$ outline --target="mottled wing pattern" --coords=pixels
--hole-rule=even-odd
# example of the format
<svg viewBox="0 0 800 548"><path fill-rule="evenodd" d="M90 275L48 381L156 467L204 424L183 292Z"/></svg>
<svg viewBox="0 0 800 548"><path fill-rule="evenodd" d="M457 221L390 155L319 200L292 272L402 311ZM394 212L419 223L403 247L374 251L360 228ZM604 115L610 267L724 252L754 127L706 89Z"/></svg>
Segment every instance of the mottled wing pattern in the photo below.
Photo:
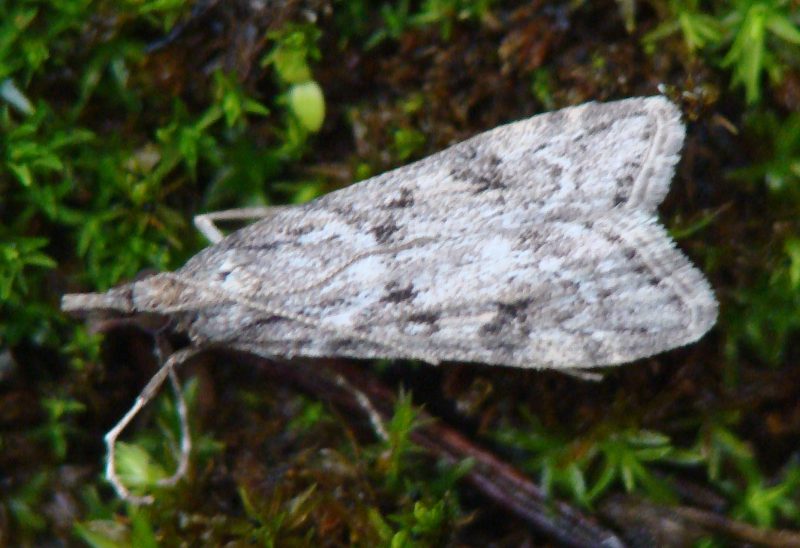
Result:
<svg viewBox="0 0 800 548"><path fill-rule="evenodd" d="M537 367L582 367L623 363L694 341L709 329L716 319L716 302L706 280L675 247L655 218L655 209L666 194L685 131L676 108L664 98L652 97L569 108L496 128L427 158L259 221L198 254L173 275L192 282L193 299L182 298L183 319L195 339L257 347L262 354L289 356L417 357L432 362L450 360ZM213 288L204 298L202 287Z"/></svg>

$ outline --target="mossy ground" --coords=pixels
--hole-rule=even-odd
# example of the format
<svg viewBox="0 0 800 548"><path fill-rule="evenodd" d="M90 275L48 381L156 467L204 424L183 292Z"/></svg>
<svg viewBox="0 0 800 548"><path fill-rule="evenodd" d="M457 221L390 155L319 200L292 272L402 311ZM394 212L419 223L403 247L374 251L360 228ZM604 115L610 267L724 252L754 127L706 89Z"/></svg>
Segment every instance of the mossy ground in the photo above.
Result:
<svg viewBox="0 0 800 548"><path fill-rule="evenodd" d="M0 545L92 544L97 546L250 543L274 545L514 545L545 540L537 530L458 481L466 469L443 466L408 440L419 405L524 471L553 494L625 536L635 530L636 515L616 512L625 500L708 510L768 531L800 528L800 109L800 15L796 3L781 0L544 2L485 0L314 0L279 2L152 0L118 2L13 0L0 6L0 342ZM195 441L190 477L175 488L158 490L156 505L138 509L120 502L102 478L103 434L121 415L155 369L152 330L125 323L105 324L103 337L58 312L61 293L104 289L147 271L175 268L205 244L189 222L199 212L239 206L300 202L418 158L500 123L580 102L659 93L659 89L683 108L688 126L688 141L661 216L683 248L710 277L722 306L718 326L696 345L612 370L597 384L552 373L473 365L361 364L362 369L401 392L387 442L376 440L363 418L326 403L237 356L207 355L183 370ZM173 400L165 393L130 431L120 459L127 480L153 492L153 480L171 471L177 424ZM708 546L725 543L725 535L685 526L685 540Z"/></svg>

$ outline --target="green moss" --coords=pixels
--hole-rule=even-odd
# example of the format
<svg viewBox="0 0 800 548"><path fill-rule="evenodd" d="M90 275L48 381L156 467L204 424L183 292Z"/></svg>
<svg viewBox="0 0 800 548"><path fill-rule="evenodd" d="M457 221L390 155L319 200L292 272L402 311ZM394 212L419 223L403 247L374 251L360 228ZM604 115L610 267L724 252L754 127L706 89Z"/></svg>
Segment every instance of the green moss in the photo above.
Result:
<svg viewBox="0 0 800 548"><path fill-rule="evenodd" d="M739 0L735 2L713 2L711 8L702 6L697 0L672 0L667 4L673 18L661 24L645 37L645 41L652 43L680 31L689 51L693 53L704 51L718 64L732 73L731 83L735 86L744 87L747 102L753 105L762 99L762 80L766 72L773 84L779 82L785 68L796 67L800 56L800 33L796 11L788 0Z"/></svg>
<svg viewBox="0 0 800 548"><path fill-rule="evenodd" d="M525 469L538 478L548 493L566 494L582 505L589 506L614 487L622 486L628 492L640 491L657 501L675 501L675 496L667 483L655 475L651 469L655 465L689 460L687 453L675 447L668 436L660 433L637 428L604 424L597 427L596 432L580 435L573 433L558 433L545 429L535 417L527 415L528 422L519 429L512 427L501 428L497 433L497 439L504 444L530 453L530 457L520 463Z"/></svg>

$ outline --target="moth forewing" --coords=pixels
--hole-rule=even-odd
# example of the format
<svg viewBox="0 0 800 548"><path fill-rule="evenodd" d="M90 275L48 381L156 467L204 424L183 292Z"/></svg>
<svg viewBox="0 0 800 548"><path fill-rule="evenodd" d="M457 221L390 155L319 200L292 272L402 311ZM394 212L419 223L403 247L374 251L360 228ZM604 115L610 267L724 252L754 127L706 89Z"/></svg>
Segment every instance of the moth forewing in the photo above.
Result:
<svg viewBox="0 0 800 548"><path fill-rule="evenodd" d="M198 336L232 343L254 343L267 355L379 357L466 361L537 367L582 367L623 363L695 340L713 324L717 309L709 286L654 223L656 207L667 191L685 131L676 108L661 97L573 107L496 128L425 159L333 193L307 204L279 211L207 248L176 273L185 279L226 292L246 308L230 307L221 313L242 318L229 333L219 333L220 321L209 315L194 323ZM250 315L256 301L274 314ZM690 315L705 319L701 323L681 324ZM688 286L675 277L688 277L691 293L679 293Z"/></svg>
<svg viewBox="0 0 800 548"><path fill-rule="evenodd" d="M173 273L164 273L101 295L65 295L64 310L111 308L124 312L146 311L174 315L194 343L245 347L263 356L324 356L416 358L430 362L465 361L528 367L577 368L625 363L695 341L716 322L717 304L708 282L677 248L656 220L655 209L667 192L685 133L678 109L661 96L601 104L591 103L544 114L493 129L415 163L350 186L303 205L258 211L264 218L222 239L212 222L237 216L228 212L207 215L196 223L217 241Z"/></svg>

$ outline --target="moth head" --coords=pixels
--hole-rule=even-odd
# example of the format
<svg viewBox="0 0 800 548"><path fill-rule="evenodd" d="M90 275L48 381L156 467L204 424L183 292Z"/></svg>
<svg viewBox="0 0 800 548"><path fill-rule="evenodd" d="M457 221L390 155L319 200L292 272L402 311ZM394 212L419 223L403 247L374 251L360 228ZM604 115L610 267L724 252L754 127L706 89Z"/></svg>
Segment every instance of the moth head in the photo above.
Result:
<svg viewBox="0 0 800 548"><path fill-rule="evenodd" d="M177 283L171 278L165 275L159 274L137 281L119 286L102 293L65 294L62 298L61 305L62 311L87 316L112 317L144 313L161 313L178 305L191 302L192 296L185 286Z"/></svg>
<svg viewBox="0 0 800 548"><path fill-rule="evenodd" d="M116 316L134 313L131 288L133 284L127 284L112 289L103 293L82 293L66 294L62 296L61 307L62 311L84 316Z"/></svg>

